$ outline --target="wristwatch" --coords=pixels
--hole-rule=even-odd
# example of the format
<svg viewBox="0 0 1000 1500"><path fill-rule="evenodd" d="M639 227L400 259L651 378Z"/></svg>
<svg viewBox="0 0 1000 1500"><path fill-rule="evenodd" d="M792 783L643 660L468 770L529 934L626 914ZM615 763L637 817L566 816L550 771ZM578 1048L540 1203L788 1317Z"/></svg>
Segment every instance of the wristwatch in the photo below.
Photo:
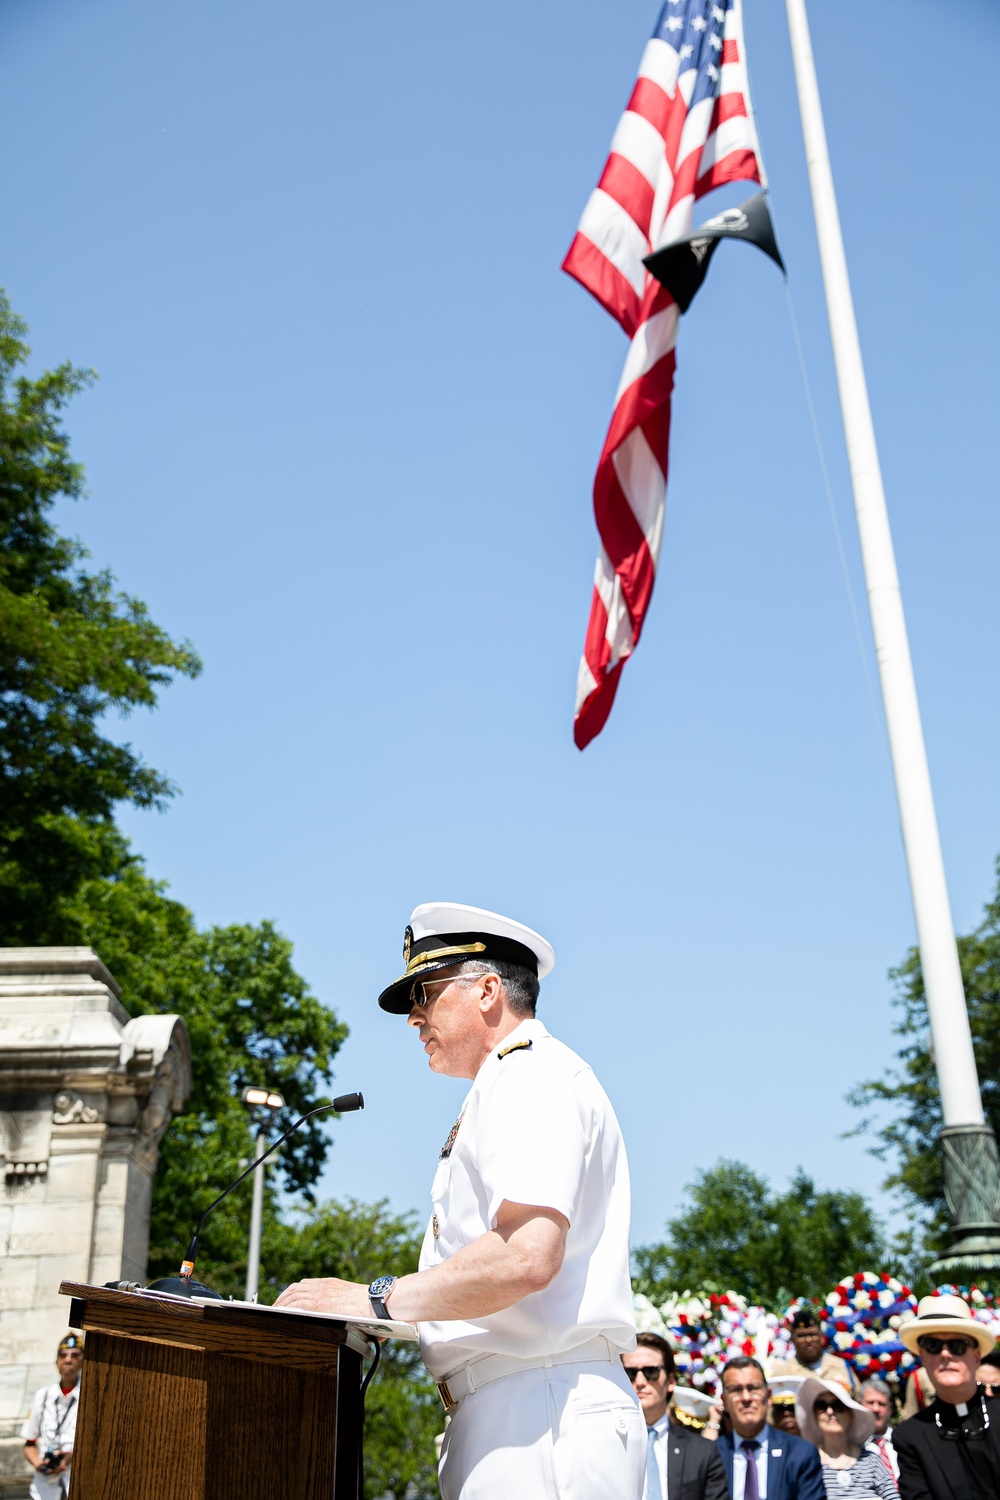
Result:
<svg viewBox="0 0 1000 1500"><path fill-rule="evenodd" d="M386 1306L386 1300L391 1293L396 1283L396 1277L389 1275L383 1275L374 1280L368 1287L368 1294L371 1305L377 1317L382 1320L391 1320L391 1315Z"/></svg>

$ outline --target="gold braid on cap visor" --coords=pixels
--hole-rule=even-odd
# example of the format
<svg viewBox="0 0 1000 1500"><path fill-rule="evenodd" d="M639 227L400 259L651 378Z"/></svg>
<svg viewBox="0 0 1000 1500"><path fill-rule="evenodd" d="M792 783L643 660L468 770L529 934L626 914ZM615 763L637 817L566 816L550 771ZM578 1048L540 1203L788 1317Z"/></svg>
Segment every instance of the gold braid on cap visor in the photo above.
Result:
<svg viewBox="0 0 1000 1500"><path fill-rule="evenodd" d="M398 984L411 977L423 967L429 963L447 957L460 957L472 954L485 952L486 946L483 942L448 947L427 951L412 958L407 965L404 974L391 984Z"/></svg>

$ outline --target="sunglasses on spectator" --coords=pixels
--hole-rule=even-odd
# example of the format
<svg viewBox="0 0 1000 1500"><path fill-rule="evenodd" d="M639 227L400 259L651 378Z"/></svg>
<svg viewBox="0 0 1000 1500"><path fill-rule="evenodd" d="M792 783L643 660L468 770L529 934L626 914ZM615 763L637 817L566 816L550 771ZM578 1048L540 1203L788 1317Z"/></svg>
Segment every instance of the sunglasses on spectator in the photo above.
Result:
<svg viewBox="0 0 1000 1500"><path fill-rule="evenodd" d="M918 1347L923 1351L935 1356L945 1351L953 1355L960 1357L965 1355L967 1351L978 1346L974 1340L962 1337L948 1338L943 1339L935 1336L925 1335L917 1339Z"/></svg>
<svg viewBox="0 0 1000 1500"><path fill-rule="evenodd" d="M840 1401L835 1398L828 1399L820 1398L814 1404L813 1410L814 1414L831 1413L838 1414L848 1410Z"/></svg>
<svg viewBox="0 0 1000 1500"><path fill-rule="evenodd" d="M635 1383L637 1377L640 1373L646 1382L652 1384L656 1382L660 1376L666 1373L665 1366L661 1365L634 1368L625 1366L625 1371L631 1383Z"/></svg>
<svg viewBox="0 0 1000 1500"><path fill-rule="evenodd" d="M1000 1393L1000 1381L995 1382L981 1382L981 1387L984 1393L989 1396L995 1396Z"/></svg>

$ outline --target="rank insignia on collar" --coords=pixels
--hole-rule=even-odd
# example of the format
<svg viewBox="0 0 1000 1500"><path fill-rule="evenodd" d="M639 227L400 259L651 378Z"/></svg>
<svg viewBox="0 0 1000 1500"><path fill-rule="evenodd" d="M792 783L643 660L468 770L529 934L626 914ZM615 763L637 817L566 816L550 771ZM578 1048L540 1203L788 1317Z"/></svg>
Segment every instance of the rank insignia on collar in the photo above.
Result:
<svg viewBox="0 0 1000 1500"><path fill-rule="evenodd" d="M439 1153L439 1160L447 1159L451 1153L461 1125L464 1115L464 1109L463 1112L456 1121Z"/></svg>
<svg viewBox="0 0 1000 1500"><path fill-rule="evenodd" d="M501 1050L498 1054L498 1060L502 1060L510 1054L520 1050L531 1049L532 1043L532 1039L522 1039Z"/></svg>
<svg viewBox="0 0 1000 1500"><path fill-rule="evenodd" d="M413 940L413 934L412 927L408 925L405 930L403 948L403 962L404 968L408 966L410 958L411 945Z"/></svg>

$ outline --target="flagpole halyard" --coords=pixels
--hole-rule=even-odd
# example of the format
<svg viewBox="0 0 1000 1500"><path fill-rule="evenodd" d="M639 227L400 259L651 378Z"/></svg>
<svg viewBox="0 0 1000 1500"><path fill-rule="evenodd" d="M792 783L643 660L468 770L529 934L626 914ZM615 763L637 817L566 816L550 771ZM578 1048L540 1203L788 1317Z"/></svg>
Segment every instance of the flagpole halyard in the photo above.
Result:
<svg viewBox="0 0 1000 1500"><path fill-rule="evenodd" d="M942 1104L945 1190L954 1223L955 1244L934 1269L953 1273L960 1266L982 1271L1000 1271L1000 1165L994 1133L985 1121L951 912L898 577L832 175L804 0L785 0L837 380L877 660Z"/></svg>

